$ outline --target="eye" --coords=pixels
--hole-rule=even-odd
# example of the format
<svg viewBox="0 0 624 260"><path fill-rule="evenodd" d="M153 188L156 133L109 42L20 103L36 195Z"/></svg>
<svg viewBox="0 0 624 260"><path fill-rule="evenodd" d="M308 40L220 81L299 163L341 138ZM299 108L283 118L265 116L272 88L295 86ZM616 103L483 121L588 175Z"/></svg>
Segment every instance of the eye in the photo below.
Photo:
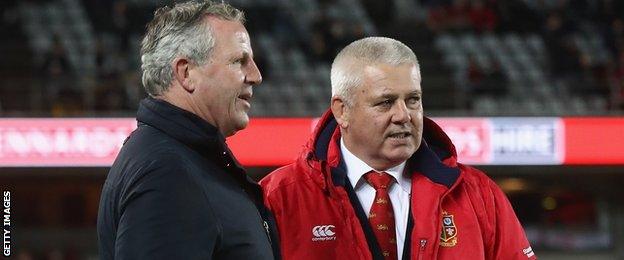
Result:
<svg viewBox="0 0 624 260"><path fill-rule="evenodd" d="M241 56L237 56L232 59L232 64L237 65L241 65L246 63L247 59L247 55L239 55Z"/></svg>
<svg viewBox="0 0 624 260"><path fill-rule="evenodd" d="M243 53L238 56L232 61L232 64L239 65L244 65L248 63L248 62L251 58L248 53Z"/></svg>
<svg viewBox="0 0 624 260"><path fill-rule="evenodd" d="M419 96L412 96L414 97L410 97L408 100L408 103L411 104L417 104L421 101L421 97Z"/></svg>
<svg viewBox="0 0 624 260"><path fill-rule="evenodd" d="M385 100L383 100L383 101L376 104L376 106L379 106L388 107L392 105L393 101L389 99Z"/></svg>

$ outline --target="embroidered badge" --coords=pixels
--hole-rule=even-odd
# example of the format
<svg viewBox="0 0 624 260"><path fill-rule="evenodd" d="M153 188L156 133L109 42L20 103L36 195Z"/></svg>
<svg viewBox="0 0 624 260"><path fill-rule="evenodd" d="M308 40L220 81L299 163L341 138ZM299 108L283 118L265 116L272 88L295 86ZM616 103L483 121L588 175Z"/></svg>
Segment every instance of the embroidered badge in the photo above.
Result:
<svg viewBox="0 0 624 260"><path fill-rule="evenodd" d="M319 241L327 241L336 240L336 233L334 230L335 226L333 225L319 225L314 227L313 226L312 232L313 236L312 241L316 242Z"/></svg>
<svg viewBox="0 0 624 260"><path fill-rule="evenodd" d="M443 211L442 220L442 229L440 239L440 245L444 247L454 247L457 243L457 234L458 230L455 224L453 215L449 214L445 211Z"/></svg>

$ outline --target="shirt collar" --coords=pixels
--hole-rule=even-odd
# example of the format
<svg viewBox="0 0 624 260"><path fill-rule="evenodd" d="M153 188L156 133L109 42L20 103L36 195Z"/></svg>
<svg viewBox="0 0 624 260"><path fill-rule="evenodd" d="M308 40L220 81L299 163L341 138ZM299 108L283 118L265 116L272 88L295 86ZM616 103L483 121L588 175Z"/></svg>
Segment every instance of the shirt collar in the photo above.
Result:
<svg viewBox="0 0 624 260"><path fill-rule="evenodd" d="M354 187L356 189L365 182L363 175L371 171L375 171L375 170L359 158L349 151L346 147L344 143L344 139L342 137L340 140L340 145L342 157L345 163L348 177L351 183ZM397 182L405 192L410 193L411 187L411 178L407 177L404 171L407 162L403 162L396 166L391 168L384 171L394 177Z"/></svg>

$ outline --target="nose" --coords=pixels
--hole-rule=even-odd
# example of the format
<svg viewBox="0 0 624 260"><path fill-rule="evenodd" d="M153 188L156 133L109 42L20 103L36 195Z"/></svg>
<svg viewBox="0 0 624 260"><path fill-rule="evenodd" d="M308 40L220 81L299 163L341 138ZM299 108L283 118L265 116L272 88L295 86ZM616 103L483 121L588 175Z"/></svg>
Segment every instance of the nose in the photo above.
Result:
<svg viewBox="0 0 624 260"><path fill-rule="evenodd" d="M409 110L404 102L395 102L398 104L394 106L392 118L393 123L400 124L404 124L410 121L411 120L411 116L409 112Z"/></svg>
<svg viewBox="0 0 624 260"><path fill-rule="evenodd" d="M249 63L248 70L246 71L245 78L245 82L248 84L253 85L257 85L261 83L262 81L262 76L254 60L252 59Z"/></svg>

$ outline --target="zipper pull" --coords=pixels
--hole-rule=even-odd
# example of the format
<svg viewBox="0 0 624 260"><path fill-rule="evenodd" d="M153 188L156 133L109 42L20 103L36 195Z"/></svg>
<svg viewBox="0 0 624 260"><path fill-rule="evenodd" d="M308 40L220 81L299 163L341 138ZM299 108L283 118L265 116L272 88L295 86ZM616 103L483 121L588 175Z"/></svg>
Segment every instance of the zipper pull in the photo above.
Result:
<svg viewBox="0 0 624 260"><path fill-rule="evenodd" d="M423 260L425 248L427 243L427 239L420 239L420 245L418 255L418 260Z"/></svg>
<svg viewBox="0 0 624 260"><path fill-rule="evenodd" d="M272 244L270 233L269 227L267 221L263 221L263 225L265 229L267 236L268 239L270 244Z"/></svg>

